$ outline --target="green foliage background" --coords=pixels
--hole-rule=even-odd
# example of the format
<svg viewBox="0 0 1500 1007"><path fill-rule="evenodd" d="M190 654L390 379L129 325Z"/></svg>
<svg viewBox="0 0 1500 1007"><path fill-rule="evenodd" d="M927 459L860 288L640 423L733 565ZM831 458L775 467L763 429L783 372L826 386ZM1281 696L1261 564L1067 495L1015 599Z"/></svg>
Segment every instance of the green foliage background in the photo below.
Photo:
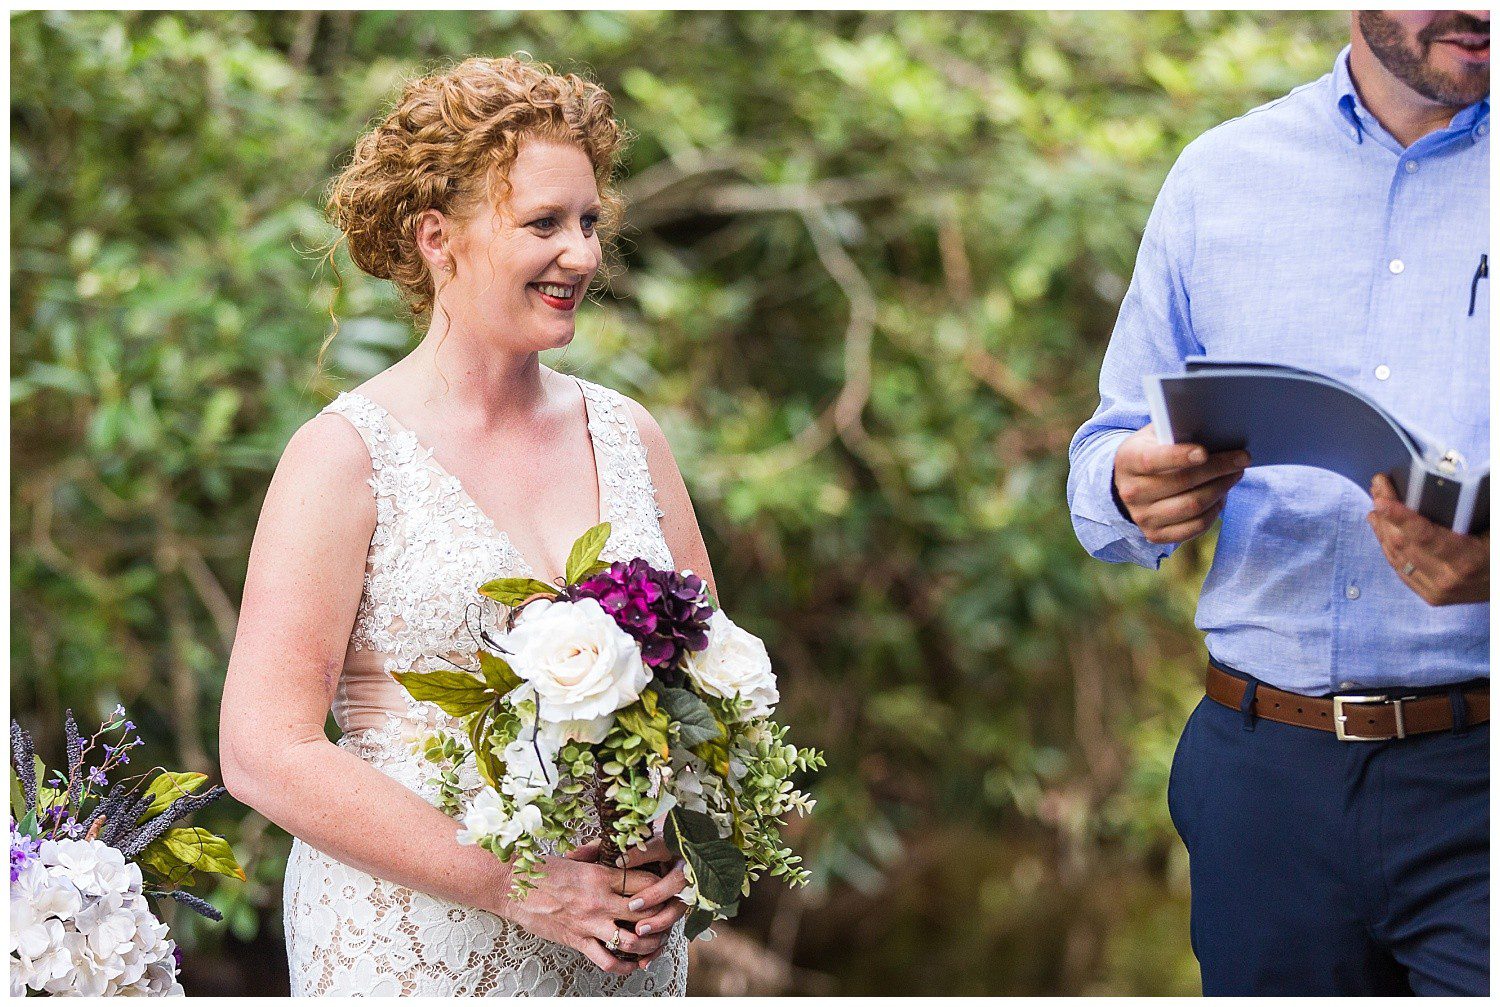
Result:
<svg viewBox="0 0 1500 1007"><path fill-rule="evenodd" d="M756 896L726 946L746 959L706 961L694 989L862 993L1195 992L1197 977L1187 942L1185 856L1167 820L1163 793L1176 734L1196 698L1201 648L1190 617L1210 545L1183 550L1160 575L1090 561L1073 538L1064 502L1067 438L1094 407L1096 371L1154 194L1178 151L1201 131L1327 71L1347 32L1345 16L1327 13L30 13L12 17L12 707L51 755L65 706L86 716L126 703L164 765L213 771L218 701L257 506L283 443L324 401L399 357L414 335L390 288L342 263L342 284L316 257L333 235L320 216L321 189L404 77L449 59L522 50L603 82L635 136L623 185L631 201L623 271L581 318L579 339L553 363L637 396L664 425L694 496L727 605L772 648L796 740L826 749L830 767L813 783L821 811L798 839L819 877L810 891ZM210 821L228 832L253 878L214 895L230 915L227 933L198 930L180 913L190 988L276 989L284 833L227 801ZM314 374L331 308L342 322L327 375Z"/></svg>

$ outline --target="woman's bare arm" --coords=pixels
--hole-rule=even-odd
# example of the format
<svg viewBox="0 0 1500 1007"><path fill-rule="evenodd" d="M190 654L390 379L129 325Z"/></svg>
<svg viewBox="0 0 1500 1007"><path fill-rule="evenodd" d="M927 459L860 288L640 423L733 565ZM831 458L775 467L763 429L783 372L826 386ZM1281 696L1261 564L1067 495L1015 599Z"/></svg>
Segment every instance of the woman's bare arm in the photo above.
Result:
<svg viewBox="0 0 1500 1007"><path fill-rule="evenodd" d="M485 851L455 842L456 823L405 787L326 739L323 726L337 685L362 588L366 555L375 525L375 507L367 482L371 463L358 433L338 416L321 416L309 422L290 441L269 487L252 548L237 635L227 675L221 712L220 753L224 781L232 794L296 836L342 862L391 881L447 899L500 911L510 869Z"/></svg>

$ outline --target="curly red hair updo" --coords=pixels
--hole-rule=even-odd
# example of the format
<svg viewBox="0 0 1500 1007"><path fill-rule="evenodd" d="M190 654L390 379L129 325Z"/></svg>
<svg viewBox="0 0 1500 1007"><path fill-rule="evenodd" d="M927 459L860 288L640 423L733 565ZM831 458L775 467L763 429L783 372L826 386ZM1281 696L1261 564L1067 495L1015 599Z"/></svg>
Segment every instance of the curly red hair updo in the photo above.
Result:
<svg viewBox="0 0 1500 1007"><path fill-rule="evenodd" d="M429 269L417 246L417 221L426 210L437 210L462 222L485 200L501 206L508 192L508 174L523 139L535 138L575 143L591 161L603 209L597 227L603 242L617 233L623 202L611 181L626 139L622 125L613 117L612 98L602 87L575 74L557 74L548 66L520 55L493 59L472 57L446 70L409 81L388 116L356 142L349 163L328 188L327 211L332 222L342 231L354 263L367 274L394 282L413 314L420 317L432 310L436 292Z"/></svg>

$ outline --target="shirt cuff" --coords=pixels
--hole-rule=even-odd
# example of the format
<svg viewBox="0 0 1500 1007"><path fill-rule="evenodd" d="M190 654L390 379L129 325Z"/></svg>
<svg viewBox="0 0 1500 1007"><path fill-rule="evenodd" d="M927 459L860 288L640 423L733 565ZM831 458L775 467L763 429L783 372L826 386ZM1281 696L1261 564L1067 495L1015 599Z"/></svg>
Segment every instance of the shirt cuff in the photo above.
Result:
<svg viewBox="0 0 1500 1007"><path fill-rule="evenodd" d="M1120 444L1131 434L1129 430L1099 436L1086 450L1075 465L1070 482L1070 504L1075 532L1081 544L1093 557L1109 562L1132 563L1151 569L1159 568L1161 561L1174 551L1175 545L1149 543L1139 527L1130 519L1117 495L1113 482L1114 458Z"/></svg>

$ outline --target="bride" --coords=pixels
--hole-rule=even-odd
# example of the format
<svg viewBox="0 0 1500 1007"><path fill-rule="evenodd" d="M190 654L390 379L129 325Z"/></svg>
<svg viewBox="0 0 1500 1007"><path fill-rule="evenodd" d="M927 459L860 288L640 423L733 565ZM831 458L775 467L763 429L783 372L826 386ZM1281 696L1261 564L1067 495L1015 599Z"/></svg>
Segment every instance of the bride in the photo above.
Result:
<svg viewBox="0 0 1500 1007"><path fill-rule="evenodd" d="M601 265L601 238L616 222L618 202L608 183L624 139L605 90L523 59L474 59L408 84L394 110L361 140L330 192L330 211L360 269L393 282L429 329L410 355L326 407L291 438L270 485L253 545L221 713L221 771L232 794L296 836L286 874L285 925L294 995L684 994L683 873L659 840L621 868L598 861L598 841L550 861L546 877L523 901L509 897L509 867L484 850L456 843L457 823L438 809L438 789L414 748L446 715L408 698L390 672L476 664L473 630L494 626L503 613L475 593L479 584L502 575L559 579L571 543L600 520L613 525L605 559L645 557L655 566L710 570L687 491L659 427L639 405L614 391L544 368L537 354L571 342L577 309ZM342 734L335 745L323 733L330 707Z"/></svg>

